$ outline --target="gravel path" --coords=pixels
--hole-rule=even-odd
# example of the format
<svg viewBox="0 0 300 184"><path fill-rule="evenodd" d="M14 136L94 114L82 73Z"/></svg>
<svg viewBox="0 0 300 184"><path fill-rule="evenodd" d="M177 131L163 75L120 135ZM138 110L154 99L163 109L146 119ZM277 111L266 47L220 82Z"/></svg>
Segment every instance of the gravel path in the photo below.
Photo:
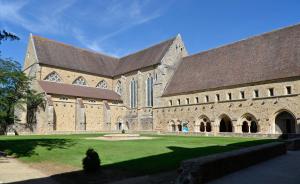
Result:
<svg viewBox="0 0 300 184"><path fill-rule="evenodd" d="M32 168L22 163L16 159L15 158L5 157L0 157L0 183L29 183L38 184L51 183L56 184L56 182L45 174L38 170ZM37 179L39 178L44 178L42 179Z"/></svg>

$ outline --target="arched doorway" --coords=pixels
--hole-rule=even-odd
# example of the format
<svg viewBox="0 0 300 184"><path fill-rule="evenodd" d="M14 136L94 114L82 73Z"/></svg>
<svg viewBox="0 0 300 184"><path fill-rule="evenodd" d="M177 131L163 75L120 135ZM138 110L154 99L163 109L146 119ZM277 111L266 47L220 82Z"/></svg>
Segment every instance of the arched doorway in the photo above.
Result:
<svg viewBox="0 0 300 184"><path fill-rule="evenodd" d="M275 132L280 134L295 133L296 133L296 121L295 116L291 113L287 111L283 111L278 114L277 115L275 119Z"/></svg>
<svg viewBox="0 0 300 184"><path fill-rule="evenodd" d="M244 121L242 125L242 132L244 133L248 133L249 131L249 127L248 122Z"/></svg>
<svg viewBox="0 0 300 184"><path fill-rule="evenodd" d="M219 128L219 132L233 132L233 128L231 119L226 115L222 115L224 116L221 116L221 119Z"/></svg>

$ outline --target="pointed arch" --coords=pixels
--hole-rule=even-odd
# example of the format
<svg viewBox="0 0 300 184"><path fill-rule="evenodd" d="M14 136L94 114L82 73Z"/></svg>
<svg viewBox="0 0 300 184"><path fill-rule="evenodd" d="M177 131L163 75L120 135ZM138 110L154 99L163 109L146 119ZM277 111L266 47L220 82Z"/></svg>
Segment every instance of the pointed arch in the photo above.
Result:
<svg viewBox="0 0 300 184"><path fill-rule="evenodd" d="M251 113L244 113L238 120L238 126L242 128L241 129L242 133L255 133L259 132L259 127L257 118Z"/></svg>
<svg viewBox="0 0 300 184"><path fill-rule="evenodd" d="M229 116L225 114L221 114L223 115L219 116L219 132L233 132L233 125L231 120Z"/></svg>
<svg viewBox="0 0 300 184"><path fill-rule="evenodd" d="M198 117L198 120L196 120L194 129L196 133L197 132L211 132L211 123L209 118L205 115L202 115Z"/></svg>
<svg viewBox="0 0 300 184"><path fill-rule="evenodd" d="M146 102L148 107L152 107L153 105L153 78L150 73L146 81Z"/></svg>
<svg viewBox="0 0 300 184"><path fill-rule="evenodd" d="M80 76L74 80L72 84L76 85L87 86L87 83L84 77Z"/></svg>
<svg viewBox="0 0 300 184"><path fill-rule="evenodd" d="M275 113L274 121L275 127L275 133L282 134L296 133L296 128L297 120L295 114L290 111L286 109L281 109Z"/></svg>
<svg viewBox="0 0 300 184"><path fill-rule="evenodd" d="M115 92L119 94L120 96L122 93L122 84L120 80L118 80L116 84Z"/></svg>
<svg viewBox="0 0 300 184"><path fill-rule="evenodd" d="M108 88L108 84L107 84L106 80L101 80L96 86L96 88L107 89Z"/></svg>
<svg viewBox="0 0 300 184"><path fill-rule="evenodd" d="M47 75L44 79L45 81L56 82L62 82L62 80L58 73L54 71L53 71Z"/></svg>
<svg viewBox="0 0 300 184"><path fill-rule="evenodd" d="M137 89L138 87L137 84L138 86L137 80L136 80L133 78L130 83L130 107L132 108L136 108L137 106L137 91L138 93Z"/></svg>

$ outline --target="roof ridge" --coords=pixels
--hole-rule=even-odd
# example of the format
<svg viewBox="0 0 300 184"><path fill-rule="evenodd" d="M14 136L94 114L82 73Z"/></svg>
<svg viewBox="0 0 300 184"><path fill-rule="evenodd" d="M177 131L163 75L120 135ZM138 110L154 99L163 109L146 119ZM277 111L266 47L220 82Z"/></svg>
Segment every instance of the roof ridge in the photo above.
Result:
<svg viewBox="0 0 300 184"><path fill-rule="evenodd" d="M281 31L294 28L300 26L300 23L298 23L285 27L281 27L277 29L269 31L259 34L259 33L252 36L251 36L244 38L238 40L230 43L225 44L215 47L211 48L207 50L201 51L197 53L189 55L185 57L183 57L183 59L187 58L191 58L191 57L195 56L209 52L219 49L229 46L230 46L241 43L247 41L252 40L256 38L264 36L269 34L273 34Z"/></svg>
<svg viewBox="0 0 300 184"><path fill-rule="evenodd" d="M60 41L54 40L48 38L42 37L38 35L32 35L33 38L36 38L51 42L52 42L62 45L74 48L75 49L76 49L88 52L95 54L96 54L108 57L115 59L118 59L119 61L120 58L109 55L101 52L87 49L74 46L70 44L65 43Z"/></svg>
<svg viewBox="0 0 300 184"><path fill-rule="evenodd" d="M147 47L132 53L122 57L120 57L120 60L129 56L139 53L151 48L164 43L169 41L174 40L178 37L176 36L174 37L172 37L170 38L159 42L151 45Z"/></svg>

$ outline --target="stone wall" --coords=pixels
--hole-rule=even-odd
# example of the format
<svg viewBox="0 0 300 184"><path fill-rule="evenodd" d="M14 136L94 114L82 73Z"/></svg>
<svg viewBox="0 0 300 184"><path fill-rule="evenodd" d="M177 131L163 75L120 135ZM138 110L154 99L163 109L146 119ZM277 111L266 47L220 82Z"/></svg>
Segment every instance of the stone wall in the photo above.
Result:
<svg viewBox="0 0 300 184"><path fill-rule="evenodd" d="M286 111L293 115L297 121L296 132L300 132L299 126L300 110L299 98L300 88L300 80L290 80L288 81L279 81L262 84L224 89L213 91L208 91L190 94L166 97L162 98L163 102L163 106L154 108L154 121L157 122L157 127L165 131L172 131L171 125L174 124L176 125L181 122L188 122L189 131L200 131L199 123L204 122L203 119L211 123L212 132L218 133L221 119L225 117L229 118L233 125L233 132L242 133L242 123L249 118L257 122L258 128L258 133L271 134L275 134L275 118L281 111ZM259 97L255 98L254 95L254 90L259 90ZM286 86L291 86L291 94L287 94ZM272 87L274 91L274 96L270 96L269 91ZM240 92L244 91L245 98L241 99ZM231 100L228 99L228 93L231 93ZM215 94L219 94L219 101L218 101ZM208 95L209 101L205 100ZM178 104L178 100L180 100L180 105Z"/></svg>

